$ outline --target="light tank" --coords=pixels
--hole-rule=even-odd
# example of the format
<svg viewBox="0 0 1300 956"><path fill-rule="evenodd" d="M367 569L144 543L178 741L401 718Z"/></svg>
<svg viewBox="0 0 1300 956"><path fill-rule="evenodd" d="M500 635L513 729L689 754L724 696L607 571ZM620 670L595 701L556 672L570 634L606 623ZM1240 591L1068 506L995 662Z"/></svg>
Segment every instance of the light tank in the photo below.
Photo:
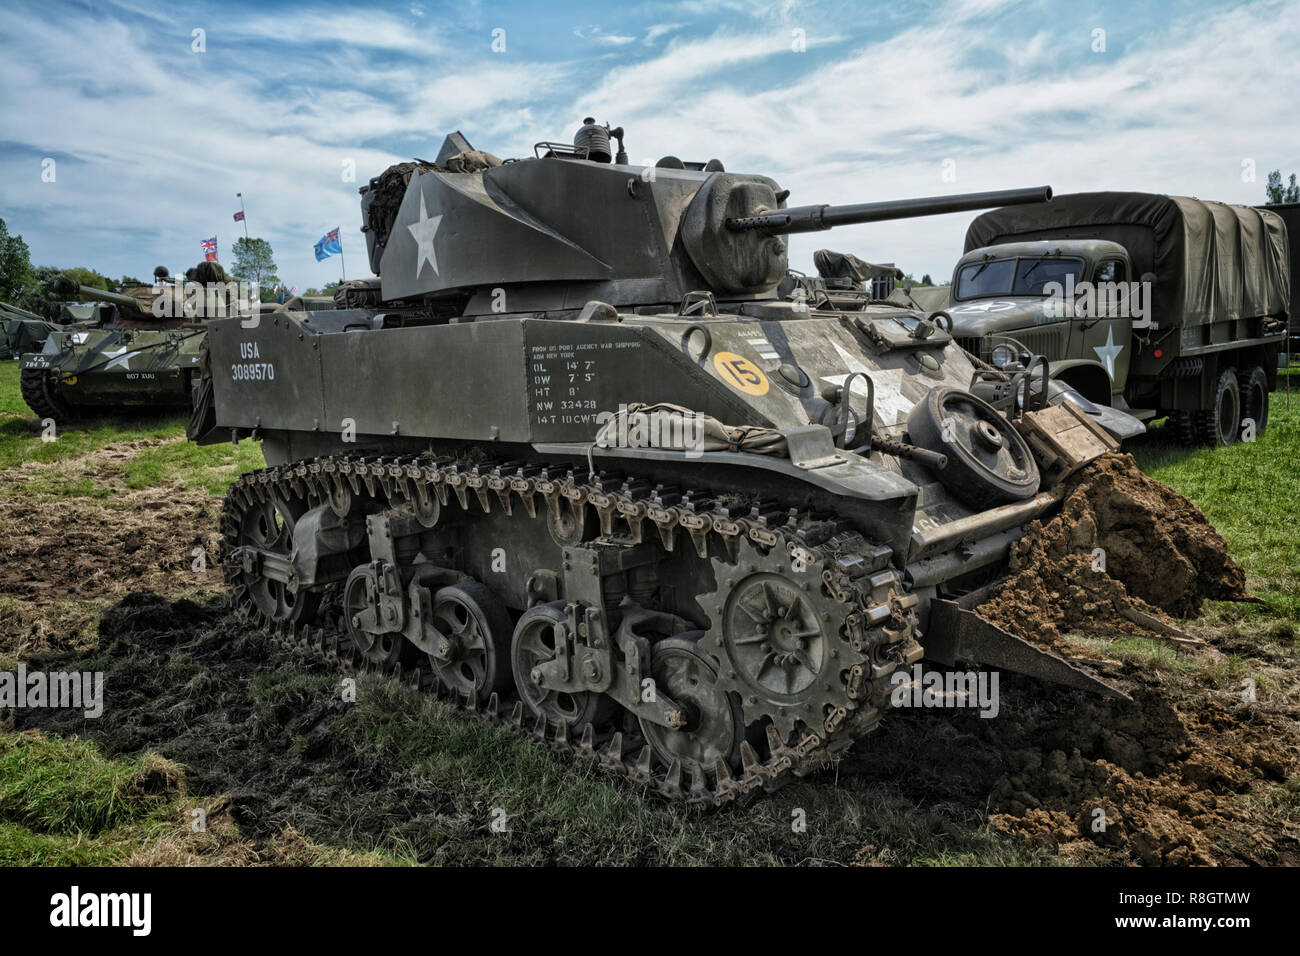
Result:
<svg viewBox="0 0 1300 956"><path fill-rule="evenodd" d="M204 378L189 437L202 443L259 439L268 467L239 477L223 502L221 560L234 605L283 640L392 673L668 797L713 806L813 771L879 723L899 674L921 659L982 662L1105 693L1120 693L1072 664L985 623L970 611L973 596L998 579L1022 525L1054 508L1053 481L1116 444L1101 420L1088 419L1031 356L1018 373L984 367L953 343L947 318L789 276L785 234L1050 199L1048 187L843 206L792 206L775 180L667 156L651 168L626 164L619 131L585 124L574 145L540 142L531 157L503 162L452 133L435 160L394 165L362 189L363 229L375 278L340 289L340 310L209 322Z"/></svg>
<svg viewBox="0 0 1300 956"><path fill-rule="evenodd" d="M41 344L21 356L21 387L24 400L38 416L64 422L89 415L135 408L173 409L191 407L207 320L214 315L236 315L255 307L217 262L203 262L188 270L184 278L172 278L164 266L154 269L154 285L130 285L117 292L81 285L63 277L55 281L54 290L58 295L94 303L90 319L72 326L51 329ZM257 312L308 307L308 301L298 298L288 303L259 303ZM328 297L310 301L317 308L333 307Z"/></svg>

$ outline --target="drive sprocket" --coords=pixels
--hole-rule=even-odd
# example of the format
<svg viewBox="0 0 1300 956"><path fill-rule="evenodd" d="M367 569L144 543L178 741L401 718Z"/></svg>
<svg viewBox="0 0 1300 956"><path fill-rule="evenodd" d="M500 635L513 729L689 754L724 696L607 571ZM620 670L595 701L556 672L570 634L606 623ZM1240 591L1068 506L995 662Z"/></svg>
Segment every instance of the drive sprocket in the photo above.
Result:
<svg viewBox="0 0 1300 956"><path fill-rule="evenodd" d="M857 706L846 693L849 670L865 663L866 657L854 649L845 633L845 621L854 608L836 599L824 589L820 566L792 562L783 548L773 548L766 554L748 541L739 543L735 562L716 558L712 561L717 587L698 601L712 623L699 645L719 662L718 687L739 697L747 726L768 717L787 741L799 725L823 737L843 722L845 712Z"/></svg>

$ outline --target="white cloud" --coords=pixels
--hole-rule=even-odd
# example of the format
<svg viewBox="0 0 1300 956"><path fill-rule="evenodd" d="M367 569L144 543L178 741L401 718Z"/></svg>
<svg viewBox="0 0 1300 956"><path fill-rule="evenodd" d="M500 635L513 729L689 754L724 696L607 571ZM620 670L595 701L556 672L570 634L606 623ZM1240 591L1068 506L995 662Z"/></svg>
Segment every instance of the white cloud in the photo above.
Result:
<svg viewBox="0 0 1300 956"><path fill-rule="evenodd" d="M600 26L576 27L572 33L581 39L607 46L624 46L635 42L636 37L623 34L612 34L604 32Z"/></svg>
<svg viewBox="0 0 1300 956"><path fill-rule="evenodd" d="M683 25L679 23L663 23L651 25L647 29L643 41L646 46L653 46L659 38L680 30Z"/></svg>
<svg viewBox="0 0 1300 956"><path fill-rule="evenodd" d="M272 40L289 47L328 42L357 47L421 53L435 53L441 48L437 36L431 27L422 26L417 19L405 20L377 12L358 14L334 12L279 13L249 17L225 17L208 28L210 38L228 36L236 40L253 38ZM416 19L424 15L413 7L410 12ZM197 22L206 18L197 16Z"/></svg>

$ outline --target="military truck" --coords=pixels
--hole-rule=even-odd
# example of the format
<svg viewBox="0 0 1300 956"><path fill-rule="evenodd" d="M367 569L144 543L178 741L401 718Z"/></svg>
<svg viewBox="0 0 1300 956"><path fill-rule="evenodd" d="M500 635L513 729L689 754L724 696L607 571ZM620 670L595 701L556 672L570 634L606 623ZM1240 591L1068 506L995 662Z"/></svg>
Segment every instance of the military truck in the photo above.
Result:
<svg viewBox="0 0 1300 956"><path fill-rule="evenodd" d="M1258 207L1280 217L1286 225L1288 238L1289 258L1289 273L1291 277L1290 291L1291 295L1289 328L1290 350L1292 354L1300 350L1300 282L1297 278L1300 274L1300 203L1279 203Z"/></svg>
<svg viewBox="0 0 1300 956"><path fill-rule="evenodd" d="M607 133L586 123L573 144L538 142L532 156L504 162L452 133L435 159L393 166L362 188L363 225L375 278L340 290L345 307L331 313L285 313L210 321L199 400L188 435L200 443L259 439L267 466L233 483L220 516L222 566L235 608L281 640L357 666L387 669L482 716L534 734L552 748L671 797L711 806L810 772L875 726L890 702L890 676L921 658L977 660L1104 693L1122 693L1079 666L986 623L969 608L1001 571L1023 525L1056 506L1050 484L1142 424L1110 408L1088 417L1063 386L977 367L953 341L944 317L851 295L780 296L788 267L785 235L848 224L1049 200L1048 188L833 206L787 206L788 192L767 176L728 173L721 162L664 158L650 168L613 160Z"/></svg>
<svg viewBox="0 0 1300 956"><path fill-rule="evenodd" d="M1291 302L1287 229L1275 212L1183 197L1121 192L1060 195L1049 206L999 209L977 216L966 233L965 253L955 268L949 312L958 342L987 363L1006 368L1033 354L1047 358L1051 374L1097 405L1112 405L1145 421L1168 415L1175 434L1185 444L1227 445L1265 429Z"/></svg>

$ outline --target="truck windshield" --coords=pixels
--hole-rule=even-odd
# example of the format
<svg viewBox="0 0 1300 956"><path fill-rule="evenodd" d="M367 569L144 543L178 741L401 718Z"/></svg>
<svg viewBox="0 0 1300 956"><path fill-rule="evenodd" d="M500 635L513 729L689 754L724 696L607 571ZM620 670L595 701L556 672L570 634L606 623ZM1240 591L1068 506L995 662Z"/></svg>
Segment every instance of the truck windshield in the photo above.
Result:
<svg viewBox="0 0 1300 956"><path fill-rule="evenodd" d="M961 268L955 298L963 299L1005 295L1042 295L1045 284L1056 282L1064 286L1068 275L1073 275L1076 284L1083 273L1083 260L1052 257L1023 257L1016 259L992 260L980 263L971 263Z"/></svg>
<svg viewBox="0 0 1300 956"><path fill-rule="evenodd" d="M1044 285L1057 282L1063 289L1068 275L1072 275L1076 284L1081 277L1083 269L1083 261L1075 259L1045 258L1020 258L1015 281L1014 294L1025 295L1044 295Z"/></svg>

